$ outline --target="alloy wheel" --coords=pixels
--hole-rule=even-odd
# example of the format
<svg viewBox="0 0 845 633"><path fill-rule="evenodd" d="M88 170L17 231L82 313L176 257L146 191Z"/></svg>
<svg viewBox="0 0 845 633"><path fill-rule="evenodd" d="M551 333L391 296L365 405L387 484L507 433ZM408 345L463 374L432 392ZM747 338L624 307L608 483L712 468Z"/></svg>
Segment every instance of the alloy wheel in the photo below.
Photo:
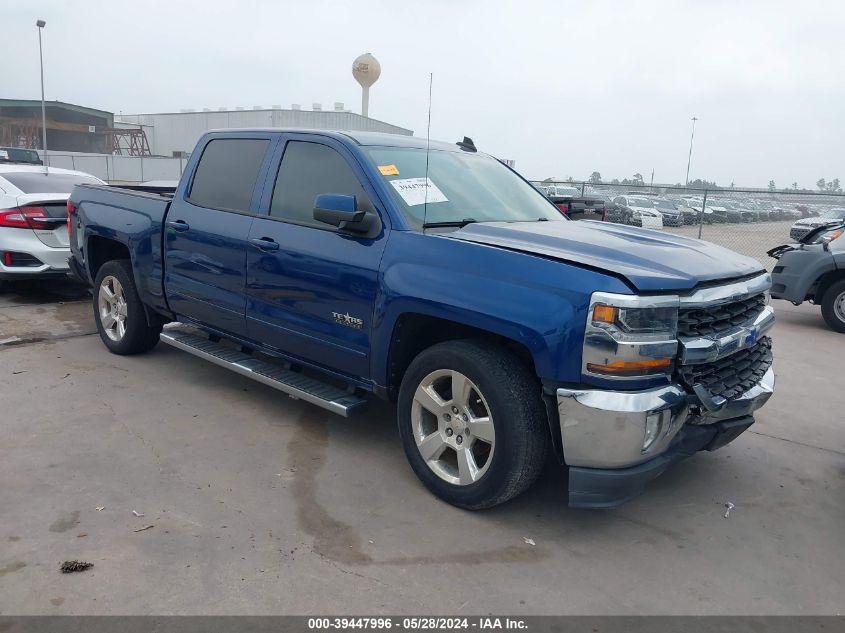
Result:
<svg viewBox="0 0 845 633"><path fill-rule="evenodd" d="M123 286L116 277L110 275L103 278L98 291L98 306L100 321L107 336L113 341L118 342L122 340L126 333L127 306Z"/></svg>
<svg viewBox="0 0 845 633"><path fill-rule="evenodd" d="M485 475L491 463L495 447L495 431L493 418L486 400L477 386L466 375L454 370L442 369L429 373L419 384L414 395L412 406L412 429L417 448L426 464L438 477L451 484L465 486L475 483Z"/></svg>

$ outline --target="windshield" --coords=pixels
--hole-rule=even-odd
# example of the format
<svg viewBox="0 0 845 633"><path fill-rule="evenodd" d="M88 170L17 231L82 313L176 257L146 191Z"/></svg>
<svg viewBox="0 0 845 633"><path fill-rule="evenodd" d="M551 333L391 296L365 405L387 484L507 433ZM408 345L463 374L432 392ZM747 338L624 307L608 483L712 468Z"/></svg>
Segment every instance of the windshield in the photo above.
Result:
<svg viewBox="0 0 845 633"><path fill-rule="evenodd" d="M5 173L0 172L0 175L24 193L70 193L76 184L104 184L101 180L93 176L78 174L70 174L49 172L40 171L9 172Z"/></svg>
<svg viewBox="0 0 845 633"><path fill-rule="evenodd" d="M649 208L653 208L654 206L651 200L644 198L629 198L629 202L630 206Z"/></svg>
<svg viewBox="0 0 845 633"><path fill-rule="evenodd" d="M426 150L414 148L388 148L376 147L365 150L386 182L395 203L412 226L419 228L425 223L455 222L471 219L479 222L492 221L566 221L548 199L495 159L482 154L434 150L428 155L428 184L426 188Z"/></svg>
<svg viewBox="0 0 845 633"><path fill-rule="evenodd" d="M656 200L655 203L658 208L673 210L675 210L678 208L674 202L667 200Z"/></svg>
<svg viewBox="0 0 845 633"><path fill-rule="evenodd" d="M38 154L35 150L27 149L2 147L0 150L0 162L10 162L27 163L40 165L42 162Z"/></svg>
<svg viewBox="0 0 845 633"><path fill-rule="evenodd" d="M845 209L829 209L819 213L819 217L825 219L845 219Z"/></svg>

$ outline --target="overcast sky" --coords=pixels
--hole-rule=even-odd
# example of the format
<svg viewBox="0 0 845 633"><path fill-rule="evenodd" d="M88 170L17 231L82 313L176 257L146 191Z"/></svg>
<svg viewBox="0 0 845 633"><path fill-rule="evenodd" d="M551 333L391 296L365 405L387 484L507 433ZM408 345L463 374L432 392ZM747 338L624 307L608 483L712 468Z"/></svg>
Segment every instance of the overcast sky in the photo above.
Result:
<svg viewBox="0 0 845 633"><path fill-rule="evenodd" d="M484 151L516 161L517 169L529 178L562 177L586 178L596 169L607 180L640 174L664 183L684 182L692 115L698 116L690 179L703 178L725 184L764 186L773 178L780 188L794 182L811 188L819 177L845 179L842 146L845 118L845 1L588 1L418 0L414 2L218 0L199 2L175 0L0 0L0 98L40 98L36 18L46 19L44 47L47 97L119 113L166 112L187 108L283 105L342 102L360 112L360 89L351 76L351 61L360 53L371 51L382 64L382 77L371 90L370 116L425 134L429 71L434 74L431 137L455 142L466 134Z"/></svg>

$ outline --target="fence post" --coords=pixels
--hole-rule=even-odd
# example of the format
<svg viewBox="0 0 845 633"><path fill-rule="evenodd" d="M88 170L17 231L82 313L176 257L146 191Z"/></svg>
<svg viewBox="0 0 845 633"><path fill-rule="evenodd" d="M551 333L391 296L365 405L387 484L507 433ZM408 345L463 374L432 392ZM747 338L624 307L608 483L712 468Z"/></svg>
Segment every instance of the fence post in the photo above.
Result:
<svg viewBox="0 0 845 633"><path fill-rule="evenodd" d="M584 196L586 182L582 182L581 191L581 195L582 199Z"/></svg>
<svg viewBox="0 0 845 633"><path fill-rule="evenodd" d="M705 189L703 199L702 205L700 213L699 222L698 239L701 239L702 235L702 229L705 211L707 199L708 190Z"/></svg>

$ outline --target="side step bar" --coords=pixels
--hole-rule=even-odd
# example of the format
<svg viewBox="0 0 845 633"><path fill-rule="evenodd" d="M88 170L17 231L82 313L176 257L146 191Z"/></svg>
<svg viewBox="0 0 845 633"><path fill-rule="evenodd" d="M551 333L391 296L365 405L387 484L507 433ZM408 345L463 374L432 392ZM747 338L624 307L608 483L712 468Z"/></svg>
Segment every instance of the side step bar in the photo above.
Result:
<svg viewBox="0 0 845 633"><path fill-rule="evenodd" d="M300 399L346 417L363 410L367 404L366 398L274 364L256 358L212 341L207 338L180 330L170 326L161 333L160 339L163 343L187 352L281 391L296 399Z"/></svg>

